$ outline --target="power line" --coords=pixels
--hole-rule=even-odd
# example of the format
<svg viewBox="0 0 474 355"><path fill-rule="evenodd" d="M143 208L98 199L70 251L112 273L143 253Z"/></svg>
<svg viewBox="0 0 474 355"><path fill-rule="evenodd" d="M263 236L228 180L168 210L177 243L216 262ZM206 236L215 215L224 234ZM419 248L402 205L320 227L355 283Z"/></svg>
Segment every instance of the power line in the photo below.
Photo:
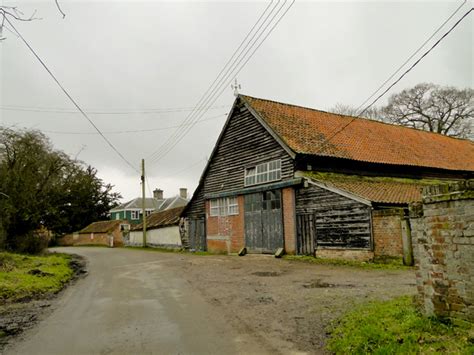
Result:
<svg viewBox="0 0 474 355"><path fill-rule="evenodd" d="M111 131L104 131L101 133L108 134L116 134L135 133L154 132L158 131L167 130L180 127L178 124L174 126L170 126L157 128L147 129L133 130ZM65 131L57 131L45 130L41 130L42 132L54 134L77 135L97 135L97 132L87 132ZM204 119L203 119L198 122L203 122L213 120L219 118L225 117L226 114L219 114L221 115L214 116Z"/></svg>
<svg viewBox="0 0 474 355"><path fill-rule="evenodd" d="M418 48L415 52L412 53L396 70L363 102L356 108L355 112L357 112L374 96L379 92L381 88L386 85L410 60L415 57L415 55L419 53L424 46L442 29L447 22L452 19L455 15L465 4L468 0L464 0L462 4L438 27Z"/></svg>
<svg viewBox="0 0 474 355"><path fill-rule="evenodd" d="M237 68L242 61L250 50L254 47L258 40L268 27L269 25L284 7L286 3L286 0L284 3L266 26L255 42L252 45L249 50L245 53L243 58L237 63L230 73L234 75L237 75L245 66L273 31L294 4L296 0L293 0L290 5L277 20L257 46L238 69ZM173 149L192 128L199 119L206 111L202 111L200 116L198 115L194 120L194 122L183 131L180 136L178 136L172 144L165 148L165 150L155 156L154 160L157 161L167 154L171 149ZM209 107L209 101L213 100L212 101L211 105L220 97L225 89L229 84L232 80L230 77L230 81L226 83L225 82L219 87L213 90L216 91L222 88L222 89L219 93L215 93L207 99L206 103ZM237 72L234 74L232 73L237 69ZM228 74L226 78L229 78L230 74Z"/></svg>
<svg viewBox="0 0 474 355"><path fill-rule="evenodd" d="M381 94L369 105L359 114L361 115L377 102L381 98L407 74L425 57L445 38L453 31L455 27L469 15L474 9L472 8L464 14L445 34L441 37L415 62L394 82ZM347 124L346 124L329 137L323 144L319 149L319 153L325 148L336 135L340 133L350 125L357 117L352 117Z"/></svg>
<svg viewBox="0 0 474 355"><path fill-rule="evenodd" d="M181 131L184 126L188 121L192 121L196 111L204 105L206 104L206 97L209 97L214 91L213 87L221 83L222 78L219 80L222 74L225 70L228 65L233 59L247 39L251 34L258 24L270 7L274 0L272 0L262 13L245 37L243 41L239 45L222 69L208 88L200 98L195 106L196 110L194 110L183 120L182 125L183 127L178 128L156 151L149 156L152 160L158 157L160 152L170 143L177 139L181 133ZM277 6L280 0L278 0L276 4L264 20L262 24L265 22ZM226 75L232 66L229 68L224 75ZM257 32L260 30L261 26L255 31ZM248 45L248 43L244 48L244 50ZM251 41L254 36L252 36ZM236 58L240 57L240 55Z"/></svg>
<svg viewBox="0 0 474 355"><path fill-rule="evenodd" d="M437 41L410 67L393 83L384 91L369 105L361 112L361 115L372 106L383 96L395 85L407 74L426 56L446 37L452 32L457 25L467 17L474 8L472 8L464 14L442 37Z"/></svg>
<svg viewBox="0 0 474 355"><path fill-rule="evenodd" d="M100 135L104 140L115 152L125 163L131 167L134 171L139 172L120 152L105 136L100 130L76 102L73 98L63 86L35 51L21 34L15 27L7 17L5 19L19 36L23 42L29 49L36 58L53 79L63 92L69 99L73 104L89 122Z"/></svg>
<svg viewBox="0 0 474 355"><path fill-rule="evenodd" d="M129 110L115 110L107 111L89 110L85 109L84 111L91 115L120 115L143 114L170 113L180 112L184 112L193 111L194 108L188 107L179 107L177 108L164 108L136 110L137 111ZM59 108L48 108L20 106L6 105L4 106L0 106L0 110L13 111L40 112L51 113L57 113L78 114L77 110L71 110ZM228 107L228 105L222 105L218 106L214 106L207 108L202 109L218 109Z"/></svg>
<svg viewBox="0 0 474 355"><path fill-rule="evenodd" d="M195 166L196 166L202 162L207 162L207 158L203 158L198 161L195 162L183 169L181 169L170 174L163 176L165 177L160 177L161 179L165 179L176 176L177 175L183 172L188 171Z"/></svg>
<svg viewBox="0 0 474 355"><path fill-rule="evenodd" d="M250 60L253 56L257 50L258 50L282 19L290 9L293 5L295 1L293 1L283 14L280 17L273 26L263 39L253 51L243 64L242 64L234 75L238 75L240 72ZM182 138L189 132L197 121L195 121L193 125L190 125L180 138L169 147L160 158L166 154L177 145ZM232 77L229 82L221 86L221 91L213 98L212 104L220 97L226 88L232 80ZM283 7L276 13L278 14ZM240 60L237 65L241 63ZM198 116L197 119L198 120L200 116ZM202 118L202 113L201 116Z"/></svg>

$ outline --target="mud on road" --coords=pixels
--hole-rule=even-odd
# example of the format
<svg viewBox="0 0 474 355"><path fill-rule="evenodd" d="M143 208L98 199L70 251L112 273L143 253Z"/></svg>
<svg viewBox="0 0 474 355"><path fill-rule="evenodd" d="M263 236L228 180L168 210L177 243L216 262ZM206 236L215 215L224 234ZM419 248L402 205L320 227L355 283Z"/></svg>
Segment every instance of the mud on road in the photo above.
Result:
<svg viewBox="0 0 474 355"><path fill-rule="evenodd" d="M327 328L332 321L358 304L371 300L383 300L416 292L414 272L410 270L390 271L361 269L353 267L320 265L277 259L271 256L253 255L239 256L203 256L190 254L124 249L88 248L61 248L61 252L79 253L91 257L91 275L64 293L70 297L59 297L58 301L46 299L31 302L2 312L0 326L13 334L39 319L46 321L18 338L25 338L25 334L34 334L34 329L45 329L45 325L54 316L57 322L69 322L59 316L72 317L81 324L92 320L65 312L75 295L83 293L94 295L90 300L102 316L103 322L110 317L114 320L119 336L124 332L133 338L122 339L130 351L140 349L130 340L141 341L150 325L156 330L159 323L166 328L166 319L162 319L163 313L168 314L170 322L176 321L173 317L189 318L205 329L190 335L186 325L174 322L183 327L181 340L189 343L186 349L197 349L196 341L214 341L213 335L206 332L204 324L211 319L222 328L215 333L221 337L237 340L239 344L237 353L254 354L314 354L325 353L324 347L328 337ZM145 291L145 296L138 294L133 297L148 297L145 303L153 302L162 307L175 306L166 311L158 307L157 317L146 320L134 312L141 309L139 299L130 298L136 291ZM120 310L120 304L127 319L116 319L107 313L111 306L115 311ZM137 327L135 339L129 325L118 326L119 322L130 322ZM136 288L130 289L123 287L118 291L113 287L123 285L124 280ZM100 274L108 264L114 266L102 279ZM123 347L118 347L114 353L127 353ZM151 353L159 352L160 347L153 347ZM179 345L169 344L171 349L177 349ZM171 342L167 337L156 341ZM151 295L166 298L153 300ZM194 320L193 313L203 318ZM183 309L190 314L182 315ZM112 305L113 301L118 302L116 307ZM95 276L97 282L90 283ZM203 350L207 344L200 344ZM127 308L127 298L131 302ZM113 291L120 294L108 294ZM58 309L57 303L63 304Z"/></svg>
<svg viewBox="0 0 474 355"><path fill-rule="evenodd" d="M16 336L20 334L24 331L33 327L42 319L48 316L51 311L51 307L54 303L55 298L61 294L61 290L59 293L52 293L39 296L34 299L25 298L17 302L0 304L0 353L7 344ZM73 284L78 279L86 275L86 260L81 256L73 254L70 262L70 266L73 271L73 277L64 285L63 289Z"/></svg>
<svg viewBox="0 0 474 355"><path fill-rule="evenodd" d="M243 257L231 256L180 256L178 262L172 264L202 296L220 310L234 327L243 334L251 333L275 353L324 353L324 347L328 336L327 327L335 319L358 304L372 300L384 300L403 295L416 294L414 270L368 270L351 267L318 265L279 259L269 256L260 256L248 255Z"/></svg>

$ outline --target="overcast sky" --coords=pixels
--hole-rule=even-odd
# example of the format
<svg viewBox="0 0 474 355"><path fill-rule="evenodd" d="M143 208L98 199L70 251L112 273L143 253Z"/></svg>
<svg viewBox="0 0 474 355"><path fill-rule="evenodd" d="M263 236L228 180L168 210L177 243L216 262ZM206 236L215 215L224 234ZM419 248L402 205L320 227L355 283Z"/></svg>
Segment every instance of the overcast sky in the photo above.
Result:
<svg viewBox="0 0 474 355"><path fill-rule="evenodd" d="M27 16L36 10L37 21L13 23L83 109L90 112L90 117L124 156L138 169L141 158L148 158L173 134L210 85L270 2L79 1L59 0L66 16L63 20L53 0L37 1L3 1L3 5L17 5ZM307 2L297 1L237 76L243 94L326 110L338 103L358 106L436 30L463 1L400 1L396 2L374 1L317 1ZM0 123L5 126L33 128L43 131L58 148L97 168L103 181L114 184L125 200L140 196L140 176L117 156L79 113L40 111L74 111L74 107L23 43L12 33L5 31L0 47ZM147 162L147 173L151 189L162 188L166 197L176 195L181 186L194 190L234 99L231 87L227 84L224 92L185 137L162 160ZM394 93L422 81L465 88L473 86L473 22L472 13L458 27L389 93ZM474 4L467 0L463 7L426 48L432 44ZM151 130L146 132L116 133L131 130Z"/></svg>

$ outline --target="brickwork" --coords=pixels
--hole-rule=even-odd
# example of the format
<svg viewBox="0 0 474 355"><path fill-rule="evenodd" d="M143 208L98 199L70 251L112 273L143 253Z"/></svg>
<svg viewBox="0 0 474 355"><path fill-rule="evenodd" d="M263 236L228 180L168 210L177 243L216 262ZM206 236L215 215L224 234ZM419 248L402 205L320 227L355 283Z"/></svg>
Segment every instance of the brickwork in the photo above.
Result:
<svg viewBox="0 0 474 355"><path fill-rule="evenodd" d="M403 256L402 233L402 228L401 224L403 217L403 210L395 208L393 209L376 210L372 211L372 228L374 247L374 256L386 256L401 257Z"/></svg>
<svg viewBox="0 0 474 355"><path fill-rule="evenodd" d="M239 214L231 216L220 216L210 217L209 202L206 200L206 213L207 219L206 223L207 233L207 247L210 252L225 252L229 253L234 252L238 252L241 248L245 246L244 225L244 196L238 196L237 198L239 209Z"/></svg>
<svg viewBox="0 0 474 355"><path fill-rule="evenodd" d="M343 259L348 260L367 261L372 260L374 256L373 252L369 250L353 250L347 249L325 248L318 248L315 253L316 257L332 259Z"/></svg>
<svg viewBox="0 0 474 355"><path fill-rule="evenodd" d="M410 221L413 240L415 261L417 269L417 288L426 314L444 317L454 317L474 322L474 179L462 183L429 187L425 188L423 192L423 204L410 206Z"/></svg>
<svg viewBox="0 0 474 355"><path fill-rule="evenodd" d="M283 225L284 231L284 240L285 252L288 254L295 254L296 250L296 232L295 197L295 193L293 188L289 187L282 190Z"/></svg>
<svg viewBox="0 0 474 355"><path fill-rule="evenodd" d="M68 234L64 236L57 239L57 244L60 246L72 246L74 245L73 240L73 234Z"/></svg>
<svg viewBox="0 0 474 355"><path fill-rule="evenodd" d="M75 233L66 235L58 239L58 245L63 246L89 245L101 245L110 246L110 236L112 236L114 241L113 246L115 247L119 247L123 246L123 240L122 233L118 227L116 230L109 234L105 233L81 233L83 234Z"/></svg>

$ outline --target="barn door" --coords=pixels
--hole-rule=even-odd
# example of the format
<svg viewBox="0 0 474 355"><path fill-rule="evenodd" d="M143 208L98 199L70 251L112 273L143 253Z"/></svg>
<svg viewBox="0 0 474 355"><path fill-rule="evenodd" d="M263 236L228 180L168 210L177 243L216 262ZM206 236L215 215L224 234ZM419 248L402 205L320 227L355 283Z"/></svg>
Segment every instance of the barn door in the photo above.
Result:
<svg viewBox="0 0 474 355"><path fill-rule="evenodd" d="M314 251L317 244L316 239L316 218L315 214L297 214L297 255L314 255Z"/></svg>
<svg viewBox="0 0 474 355"><path fill-rule="evenodd" d="M206 251L207 249L206 237L205 218L197 218L195 219L190 219L189 224L189 249L196 251Z"/></svg>
<svg viewBox="0 0 474 355"><path fill-rule="evenodd" d="M278 248L283 247L282 209L281 208L281 190L267 191L253 194L245 195L245 202L244 206L245 214L245 232L246 246L249 252L274 253Z"/></svg>

